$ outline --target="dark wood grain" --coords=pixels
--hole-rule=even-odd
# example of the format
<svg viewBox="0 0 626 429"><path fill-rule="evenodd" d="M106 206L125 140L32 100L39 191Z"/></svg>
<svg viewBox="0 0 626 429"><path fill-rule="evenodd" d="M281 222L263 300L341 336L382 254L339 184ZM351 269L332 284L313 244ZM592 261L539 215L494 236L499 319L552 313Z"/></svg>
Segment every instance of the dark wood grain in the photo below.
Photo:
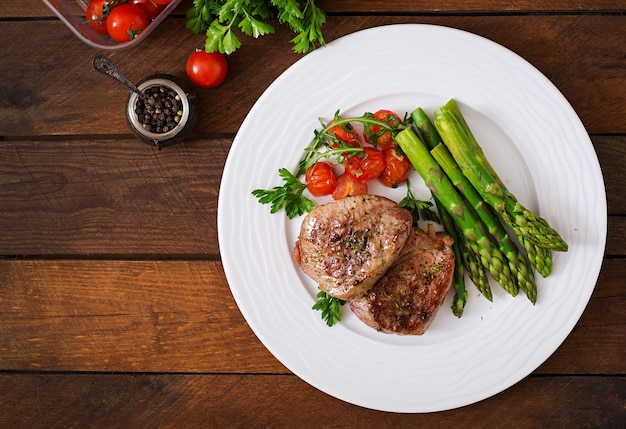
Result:
<svg viewBox="0 0 626 429"><path fill-rule="evenodd" d="M47 428L54 427L99 427L116 428L139 427L164 427L243 428L260 427L283 428L337 428L460 427L499 428L511 425L519 429L532 429L547 427L621 429L624 419L624 379L620 377L530 377L490 399L465 407L443 413L419 414L393 414L352 406L322 393L294 376L234 374L230 375L136 374L51 374L43 375L15 374L0 376L0 425L7 427Z"/></svg>
<svg viewBox="0 0 626 429"><path fill-rule="evenodd" d="M624 164L626 166L626 140L621 136L599 136L597 137L592 137L595 150L600 164L604 179L607 196L607 208L609 215L626 215L626 178L622 172ZM613 235L623 237L617 245L618 248L626 248L626 242L622 239L626 236L622 228L622 233ZM614 224L612 230L619 229L617 224Z"/></svg>
<svg viewBox="0 0 626 429"><path fill-rule="evenodd" d="M217 199L223 166L231 144L230 140L191 141L159 151L136 140L121 140L104 139L98 140L19 142L3 142L0 146L0 163L3 173L3 184L0 188L0 229L6 232L0 246L0 254L33 255L107 254L112 255L128 254L145 255L149 254L192 257L201 254L205 256L218 254L216 218Z"/></svg>
<svg viewBox="0 0 626 429"><path fill-rule="evenodd" d="M383 14L393 12L408 12L439 13L484 12L488 10L491 14L495 11L512 13L517 12L531 13L541 11L565 12L596 11L620 11L626 8L626 2L622 1L602 0L576 0L563 2L546 0L515 0L504 2L496 0L472 0L461 2L450 0L429 0L417 2L409 0L396 1L392 2L377 0L347 0L341 1L319 0L315 3L326 11L332 13L361 13L365 12Z"/></svg>

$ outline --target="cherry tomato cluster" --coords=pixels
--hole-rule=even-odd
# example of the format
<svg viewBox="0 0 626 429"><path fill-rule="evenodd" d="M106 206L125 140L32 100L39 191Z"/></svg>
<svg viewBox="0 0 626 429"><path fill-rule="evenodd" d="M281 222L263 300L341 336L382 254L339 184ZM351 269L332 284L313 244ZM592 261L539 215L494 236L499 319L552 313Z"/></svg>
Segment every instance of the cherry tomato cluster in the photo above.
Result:
<svg viewBox="0 0 626 429"><path fill-rule="evenodd" d="M345 157L342 163L343 172L337 174L334 167L327 162L323 161L316 162L307 169L305 176L306 186L310 193L315 196L332 195L333 199L364 194L368 193L368 181L377 179L386 186L395 188L407 180L410 169L410 164L407 158L395 144L390 131L384 131L381 126L371 125L363 131L363 138L349 123L330 127L328 133L333 135L342 142L355 147L362 147L362 156L354 155ZM395 127L401 123L401 119L395 112L388 110L380 110L374 113L374 119L386 122Z"/></svg>
<svg viewBox="0 0 626 429"><path fill-rule="evenodd" d="M86 22L93 29L100 34L107 35L117 42L127 42L137 37L141 32L145 30L152 20L158 16L172 0L91 0L88 4L86 11Z"/></svg>
<svg viewBox="0 0 626 429"><path fill-rule="evenodd" d="M139 36L148 26L166 7L173 0L90 0L86 9L86 22L93 30L103 35L107 35L117 42L127 42ZM190 54L186 63L186 72L189 78L195 85L205 88L211 88L219 85L225 80L228 70L226 57L218 52L207 52L200 50Z"/></svg>

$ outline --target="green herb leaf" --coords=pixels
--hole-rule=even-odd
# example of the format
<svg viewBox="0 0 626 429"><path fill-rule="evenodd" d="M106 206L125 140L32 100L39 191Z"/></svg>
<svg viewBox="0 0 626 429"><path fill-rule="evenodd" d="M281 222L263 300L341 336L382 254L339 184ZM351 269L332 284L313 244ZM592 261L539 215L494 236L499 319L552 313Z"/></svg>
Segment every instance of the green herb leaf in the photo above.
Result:
<svg viewBox="0 0 626 429"><path fill-rule="evenodd" d="M301 8L300 2L293 0L272 0L272 4L276 6L278 10L278 19L281 24L286 24L296 33L302 32L304 29L303 25L301 21L304 17Z"/></svg>
<svg viewBox="0 0 626 429"><path fill-rule="evenodd" d="M340 141L337 148L325 150L326 151L319 151L311 147L305 148L306 155L299 165L298 172L298 176L305 174L308 168L315 163L324 159L328 160L332 158L337 158L337 160L340 164L344 159L354 156L358 156L365 157L363 147L355 147Z"/></svg>
<svg viewBox="0 0 626 429"><path fill-rule="evenodd" d="M206 32L205 50L208 52L218 52L224 53L223 44L223 40L226 34L229 30L229 27L224 25L220 24L218 20L213 20L210 25Z"/></svg>
<svg viewBox="0 0 626 429"><path fill-rule="evenodd" d="M256 19L252 16L246 13L244 17L239 24L239 28L246 34L255 38L274 32L274 28L269 24Z"/></svg>
<svg viewBox="0 0 626 429"><path fill-rule="evenodd" d="M245 6L246 1L236 0L226 0L222 2L214 1L214 3L223 3L218 9L216 14L219 21L223 23L232 21L240 14L242 10Z"/></svg>
<svg viewBox="0 0 626 429"><path fill-rule="evenodd" d="M346 303L346 301L333 297L322 291L317 294L318 301L313 305L312 309L319 311L321 311L321 317L329 327L334 325L334 324L342 319L341 307Z"/></svg>
<svg viewBox="0 0 626 429"><path fill-rule="evenodd" d="M280 24L287 25L297 35L292 41L294 45L294 51L302 53L315 48L316 44L325 45L321 29L326 20L325 15L315 4L313 0L193 0L193 6L186 11L187 22L185 26L195 34L206 33L205 50L210 51L217 51L228 54L232 53L241 46L241 42L233 30L238 28L245 34L256 38L274 32L274 28L269 21L276 18Z"/></svg>
<svg viewBox="0 0 626 429"><path fill-rule="evenodd" d="M303 14L304 16L302 20L304 28L304 30L298 33L296 37L292 41L294 44L293 50L297 53L303 53L315 49L316 43L322 46L326 44L322 34L321 28L326 21L326 17L322 10L315 5L314 0L308 0L306 3Z"/></svg>
<svg viewBox="0 0 626 429"><path fill-rule="evenodd" d="M232 53L241 46L241 41L233 31L229 29L224 36L222 42L220 46L220 52L228 55Z"/></svg>
<svg viewBox="0 0 626 429"><path fill-rule="evenodd" d="M433 222L440 223L440 219L438 215L435 211L431 209L432 205L432 202L428 201L429 202L426 202L428 204L420 208L420 213L423 219L427 221L431 221Z"/></svg>
<svg viewBox="0 0 626 429"><path fill-rule="evenodd" d="M303 214L310 212L314 207L314 203L303 195L304 188L306 190L306 185L300 182L297 177L284 168L280 168L278 173L283 180L284 184L268 190L258 189L251 192L257 198L261 204L271 204L270 211L273 214L284 208L289 219L292 219Z"/></svg>
<svg viewBox="0 0 626 429"><path fill-rule="evenodd" d="M409 179L406 184L407 187L407 194L399 203L400 206L410 211L413 217L413 225L417 227L419 219L440 223L440 219L436 212L431 209L434 204L430 201L417 200L412 193Z"/></svg>
<svg viewBox="0 0 626 429"><path fill-rule="evenodd" d="M186 28L190 30L195 34L200 34L206 32L213 18L208 2L205 0L194 0L194 7L189 8L186 12Z"/></svg>

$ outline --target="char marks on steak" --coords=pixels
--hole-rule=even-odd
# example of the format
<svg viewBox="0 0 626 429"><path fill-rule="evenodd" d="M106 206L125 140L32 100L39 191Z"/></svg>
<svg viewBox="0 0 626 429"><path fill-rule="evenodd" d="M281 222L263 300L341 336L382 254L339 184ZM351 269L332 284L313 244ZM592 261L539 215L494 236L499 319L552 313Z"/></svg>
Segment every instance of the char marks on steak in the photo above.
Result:
<svg viewBox="0 0 626 429"><path fill-rule="evenodd" d="M454 254L452 248L452 238L444 233L436 233L430 224L427 233L417 227L407 242L401 259L391 267L377 283L363 295L353 298L350 302L351 309L356 316L367 325L379 331L403 335L422 335L431 323L452 284L454 272Z"/></svg>
<svg viewBox="0 0 626 429"><path fill-rule="evenodd" d="M401 207L395 202L385 197L372 195L362 195L344 198L315 207L304 219L294 251L294 259L310 277L318 283L319 289L334 297L347 300L367 292L402 254L404 246L412 231L412 217L409 211Z"/></svg>

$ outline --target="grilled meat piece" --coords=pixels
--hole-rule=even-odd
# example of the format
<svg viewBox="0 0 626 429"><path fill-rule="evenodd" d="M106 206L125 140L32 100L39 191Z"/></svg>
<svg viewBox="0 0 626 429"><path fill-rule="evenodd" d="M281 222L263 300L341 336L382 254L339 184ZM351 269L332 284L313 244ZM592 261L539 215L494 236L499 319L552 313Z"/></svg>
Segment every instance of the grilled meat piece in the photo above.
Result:
<svg viewBox="0 0 626 429"><path fill-rule="evenodd" d="M391 267L381 279L369 290L364 294L351 300L350 307L354 314L367 325L379 331L403 335L422 335L431 323L452 284L455 263L451 237L444 233L436 233L430 224L428 234L417 227L406 245L401 259Z"/></svg>
<svg viewBox="0 0 626 429"><path fill-rule="evenodd" d="M412 218L411 213L388 198L372 195L361 195L342 199L317 206L304 218L294 252L294 258L303 270L307 274L318 283L319 289L334 297L347 300L363 293L370 289L387 270L399 257L412 229Z"/></svg>

